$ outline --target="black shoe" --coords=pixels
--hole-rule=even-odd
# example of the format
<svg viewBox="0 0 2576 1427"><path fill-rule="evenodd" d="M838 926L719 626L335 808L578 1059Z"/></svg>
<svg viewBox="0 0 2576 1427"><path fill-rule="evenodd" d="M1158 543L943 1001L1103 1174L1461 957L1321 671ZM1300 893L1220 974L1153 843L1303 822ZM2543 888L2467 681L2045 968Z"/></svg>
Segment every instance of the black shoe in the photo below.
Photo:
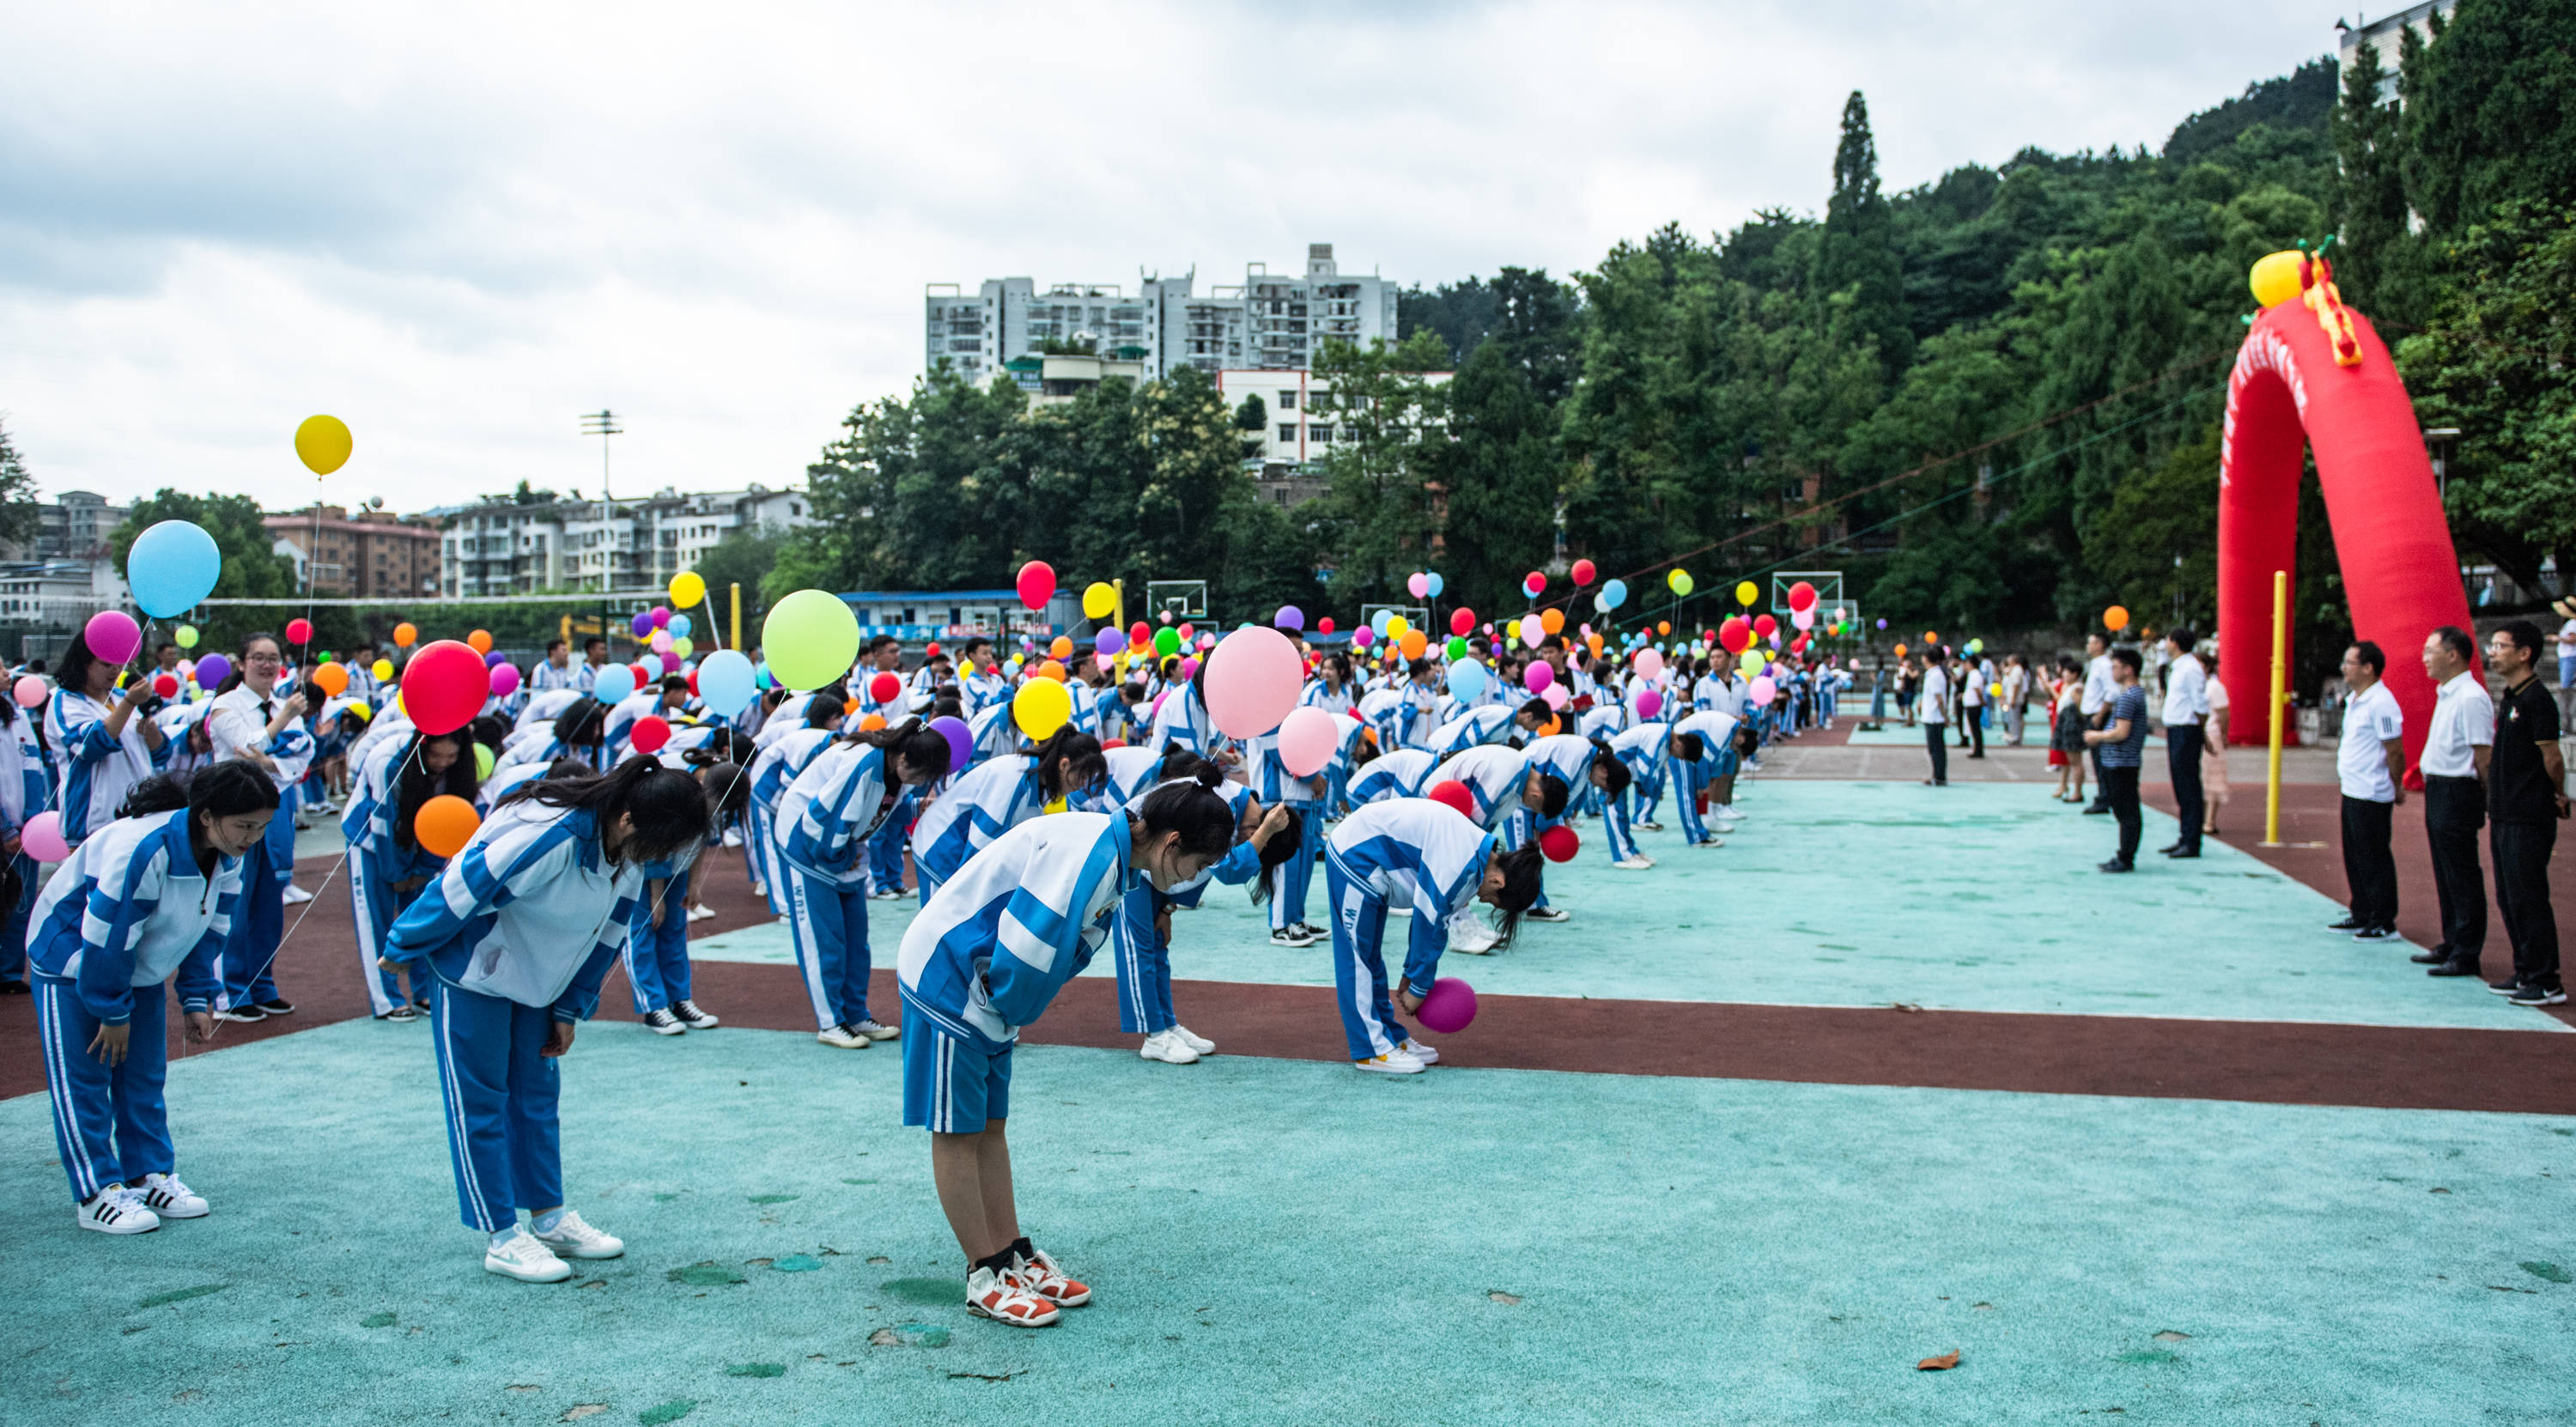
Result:
<svg viewBox="0 0 2576 1427"><path fill-rule="evenodd" d="M2458 960L2454 959L2428 968L2427 975L2433 977L2476 977L2482 975L2478 960Z"/></svg>
<svg viewBox="0 0 2576 1427"><path fill-rule="evenodd" d="M2089 805L2083 809L2084 815L2107 815L2112 811L2106 804Z"/></svg>
<svg viewBox="0 0 2576 1427"><path fill-rule="evenodd" d="M16 981L0 981L0 995L26 995L31 993L31 986L28 982Z"/></svg>
<svg viewBox="0 0 2576 1427"><path fill-rule="evenodd" d="M2199 858L2202 854L2198 847L2183 849L2174 849L2163 854L2174 860L2187 860Z"/></svg>
<svg viewBox="0 0 2576 1427"><path fill-rule="evenodd" d="M2487 989L2493 994L2509 996L2517 992L2523 983L2518 973L2513 973L2500 980L2488 982Z"/></svg>
<svg viewBox="0 0 2576 1427"><path fill-rule="evenodd" d="M2515 992L2511 998L2512 1005L2547 1006L2564 1004L2567 998L2561 986L2542 987L2537 985L2526 984Z"/></svg>
<svg viewBox="0 0 2576 1427"><path fill-rule="evenodd" d="M2399 935L2393 927L2365 927L2353 933L2354 939L2358 941L2372 941L2394 939Z"/></svg>
<svg viewBox="0 0 2576 1427"><path fill-rule="evenodd" d="M2184 844L2178 841L2177 843L2168 845L2158 850L2159 854L2170 856L2182 850Z"/></svg>
<svg viewBox="0 0 2576 1427"><path fill-rule="evenodd" d="M268 1018L267 1014L255 1005L245 1005L228 1009L215 1011L213 1015L215 1020L245 1024L253 1024L261 1022Z"/></svg>
<svg viewBox="0 0 2576 1427"><path fill-rule="evenodd" d="M2115 857L2098 865L2098 870L2107 873L2128 873L2134 871L2133 864Z"/></svg>
<svg viewBox="0 0 2576 1427"><path fill-rule="evenodd" d="M2328 925L2326 929L2334 932L2355 933L2370 929L2367 924L2348 915L2341 920Z"/></svg>
<svg viewBox="0 0 2576 1427"><path fill-rule="evenodd" d="M397 1023L408 1023L420 1019L422 1013L407 1005L397 1005L390 1011L374 1016L375 1020Z"/></svg>
<svg viewBox="0 0 2576 1427"><path fill-rule="evenodd" d="M295 1010L293 1004L280 997L274 997L255 1003L259 1010L270 1016L283 1016L293 1014Z"/></svg>

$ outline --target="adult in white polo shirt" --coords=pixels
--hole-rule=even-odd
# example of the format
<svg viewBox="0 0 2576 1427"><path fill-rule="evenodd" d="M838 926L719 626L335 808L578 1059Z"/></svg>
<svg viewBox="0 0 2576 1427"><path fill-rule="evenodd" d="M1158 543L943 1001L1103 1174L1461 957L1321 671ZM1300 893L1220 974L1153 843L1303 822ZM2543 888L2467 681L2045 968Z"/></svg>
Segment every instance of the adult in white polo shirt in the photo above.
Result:
<svg viewBox="0 0 2576 1427"><path fill-rule="evenodd" d="M2169 776L2177 809L2179 836L2176 843L2160 851L2172 858L2194 858L2200 855L2206 811L2201 772L2205 720L2209 713L2206 672L2192 649L2194 638L2188 627L2170 629L2164 640L2170 657L2165 671L2164 696L2159 717L2167 744Z"/></svg>
<svg viewBox="0 0 2576 1427"><path fill-rule="evenodd" d="M2118 691L2117 681L2113 672L2109 641L2105 635L2097 631L2087 636L2085 673L2078 706L2085 728L2101 727L2101 716ZM2093 764L2097 792L2094 801L2084 808L2086 814L2110 814L2111 808L2101 779L2102 749L2098 742L2088 741L2088 752Z"/></svg>
<svg viewBox="0 0 2576 1427"><path fill-rule="evenodd" d="M2495 719L2492 700L2472 665L2475 644L2464 630L2444 625L2427 636L2422 653L2423 664L2437 687L2437 697L2420 763L2425 785L2425 815L2442 920L2442 939L2436 947L2412 958L2428 965L2429 976L2477 977L2487 922L2487 904L2478 838L2485 821L2484 780L2491 756Z"/></svg>
<svg viewBox="0 0 2576 1427"><path fill-rule="evenodd" d="M1918 699L1926 732L1932 776L1925 781L1929 786L1946 786L1946 742L1951 690L1942 650L1933 647L1920 656L1924 666Z"/></svg>
<svg viewBox="0 0 2576 1427"><path fill-rule="evenodd" d="M2397 876L2391 847L2393 809L2404 799L2403 713L2384 681L2385 654L2374 642L2360 640L2346 649L2340 672L2349 687L2337 756L2341 801L2342 854L2350 895L2347 917L2329 927L2369 941L2392 938L2399 907Z"/></svg>

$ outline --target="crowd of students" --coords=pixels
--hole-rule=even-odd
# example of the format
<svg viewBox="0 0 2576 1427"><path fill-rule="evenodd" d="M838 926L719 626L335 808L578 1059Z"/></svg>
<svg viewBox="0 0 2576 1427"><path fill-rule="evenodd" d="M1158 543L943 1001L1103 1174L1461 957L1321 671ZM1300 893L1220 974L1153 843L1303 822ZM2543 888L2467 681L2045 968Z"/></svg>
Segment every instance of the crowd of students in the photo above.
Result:
<svg viewBox="0 0 2576 1427"><path fill-rule="evenodd" d="M1781 689L1762 707L1734 657L1706 644L1646 673L1552 637L1537 648L1475 646L1465 664L1309 648L1302 703L1335 715L1342 732L1326 767L1292 774L1274 732L1238 741L1216 730L1194 656L1066 660L1072 717L1040 740L1017 726L1012 695L1040 671L978 638L910 660L893 639L874 639L846 677L816 691L765 690L741 709L708 709L678 673L603 703L604 641L577 664L561 641L464 727L429 734L361 667L327 696L273 636L253 635L212 690L166 645L143 671L119 670L73 639L37 709L12 706L0 777L22 965L0 965L0 983L38 994L60 1149L83 1228L135 1234L209 1209L177 1176L162 1095L164 983L175 983L190 1035L294 1012L272 970L292 900L296 815L339 817L362 976L378 1021L430 1024L462 1220L483 1233L488 1271L539 1282L624 1248L562 1202L556 1064L619 964L645 1028L671 1036L720 1024L691 997L687 934L711 849L740 849L752 885L789 929L822 1045L851 1050L904 1041L904 1122L931 1130L939 1198L970 1264L969 1306L1005 1323L1043 1324L1089 1296L1017 1229L1003 1129L1016 1036L1105 945L1113 951L1122 1021L1149 1062L1187 1065L1217 1048L1178 1021L1169 966L1173 920L1218 883L1245 887L1283 950L1329 941L1351 1063L1365 1073L1418 1075L1440 1057L1409 1028L1445 954L1501 951L1524 919L1567 920L1545 897L1542 846L1579 819L1596 820L1613 869L1652 870L1637 841L1671 793L1685 847L1713 850L1739 823L1737 781L1768 743L1830 716L1845 675L1813 659L1772 666ZM903 1016L869 1005L871 901L920 899L895 961ZM39 809L55 808L71 854L39 894L16 831ZM433 851L421 818L443 796L475 806L482 820L461 848ZM1410 918L1403 954L1389 971L1387 918ZM1553 699L1506 696L1534 682L1562 687Z"/></svg>

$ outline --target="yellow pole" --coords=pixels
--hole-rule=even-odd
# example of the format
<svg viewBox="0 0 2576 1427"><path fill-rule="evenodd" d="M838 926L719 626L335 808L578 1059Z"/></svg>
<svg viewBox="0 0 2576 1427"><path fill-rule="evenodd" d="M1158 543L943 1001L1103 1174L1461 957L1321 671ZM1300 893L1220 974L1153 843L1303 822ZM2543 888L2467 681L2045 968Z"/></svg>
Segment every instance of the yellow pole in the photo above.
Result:
<svg viewBox="0 0 2576 1427"><path fill-rule="evenodd" d="M2283 737L2283 721L2287 712L2288 584L2286 571L2274 572L2272 649L2269 708L2266 831L2263 847L2281 847L2279 823Z"/></svg>
<svg viewBox="0 0 2576 1427"><path fill-rule="evenodd" d="M730 585L731 603L730 636L730 647L740 650L744 648L741 629L741 587L738 581Z"/></svg>
<svg viewBox="0 0 2576 1427"><path fill-rule="evenodd" d="M1122 576L1111 581L1115 593L1114 626L1123 633L1127 628L1124 607L1124 581ZM1114 667L1113 678L1122 680L1130 657L1124 645L1113 661Z"/></svg>

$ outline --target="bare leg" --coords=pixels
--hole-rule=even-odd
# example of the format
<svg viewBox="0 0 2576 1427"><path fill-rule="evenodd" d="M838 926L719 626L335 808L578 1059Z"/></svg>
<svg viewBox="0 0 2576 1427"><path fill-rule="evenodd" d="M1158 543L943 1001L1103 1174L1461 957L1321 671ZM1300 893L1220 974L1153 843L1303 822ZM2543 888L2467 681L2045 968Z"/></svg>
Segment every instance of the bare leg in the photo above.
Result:
<svg viewBox="0 0 2576 1427"><path fill-rule="evenodd" d="M1009 1246L1021 1236L1016 1215L1013 1178L1004 1120L989 1120L981 1140L979 1158L984 1217L993 1242L990 1253Z"/></svg>
<svg viewBox="0 0 2576 1427"><path fill-rule="evenodd" d="M989 1121L985 1130L977 1133L935 1133L931 1134L934 1180L941 1208L970 1264L1005 1249L1018 1238L1007 1146L1001 1121Z"/></svg>

